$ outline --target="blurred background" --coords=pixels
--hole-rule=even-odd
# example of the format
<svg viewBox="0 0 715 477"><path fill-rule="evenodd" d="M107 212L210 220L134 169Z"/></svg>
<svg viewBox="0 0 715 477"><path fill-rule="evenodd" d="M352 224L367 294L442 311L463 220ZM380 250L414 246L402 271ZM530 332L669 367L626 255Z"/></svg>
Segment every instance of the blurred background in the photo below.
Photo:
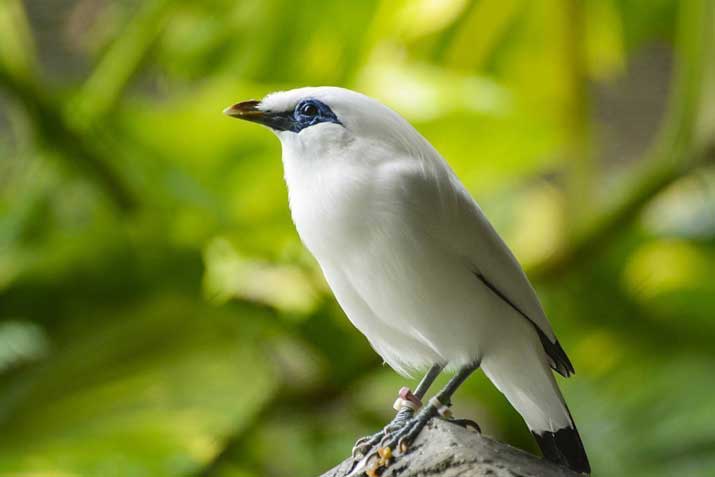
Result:
<svg viewBox="0 0 715 477"><path fill-rule="evenodd" d="M392 417L391 401L404 380L384 366L337 306L315 262L301 245L290 219L277 139L265 129L226 118L220 111L234 102L305 85L343 85L379 98L409 119L448 160L524 264L578 373L572 380L560 380L598 476L707 476L715 470L715 6L713 0L416 0L240 0L0 0L0 476L242 477L320 474L347 456L356 437L376 431ZM455 414L476 419L488 435L538 453L525 424L481 373L458 392Z"/></svg>

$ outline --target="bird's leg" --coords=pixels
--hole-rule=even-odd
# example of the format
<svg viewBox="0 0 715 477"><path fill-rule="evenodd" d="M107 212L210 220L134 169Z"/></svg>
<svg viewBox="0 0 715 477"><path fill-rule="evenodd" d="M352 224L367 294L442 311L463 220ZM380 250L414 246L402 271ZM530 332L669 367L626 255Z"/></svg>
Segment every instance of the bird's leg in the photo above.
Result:
<svg viewBox="0 0 715 477"><path fill-rule="evenodd" d="M478 362L462 367L458 371L437 395L413 417L397 431L385 436L380 443L381 450L389 449L387 454L391 454L395 450L405 451L418 435L430 419L438 415L441 415L446 418L451 418L449 411L452 396L459 387L479 366Z"/></svg>
<svg viewBox="0 0 715 477"><path fill-rule="evenodd" d="M409 422L415 413L414 408L407 405L402 405L393 419L383 429L372 435L361 438L355 444L352 452L353 458L362 456L383 439L385 435L398 430ZM431 385L442 371L443 365L438 364L431 367L430 369L421 380L413 394L418 400L422 399Z"/></svg>
<svg viewBox="0 0 715 477"><path fill-rule="evenodd" d="M421 380L413 394L418 400L422 399L430 387L439 375L443 369L443 365L433 365ZM402 405L398 411L394 419L385 427L387 428L402 427L413 415L416 410L412 407Z"/></svg>

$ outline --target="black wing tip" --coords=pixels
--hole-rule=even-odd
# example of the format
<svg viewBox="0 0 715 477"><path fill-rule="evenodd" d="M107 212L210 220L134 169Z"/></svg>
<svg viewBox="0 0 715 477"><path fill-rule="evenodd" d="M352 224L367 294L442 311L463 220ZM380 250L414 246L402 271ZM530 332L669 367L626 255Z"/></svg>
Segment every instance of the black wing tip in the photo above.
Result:
<svg viewBox="0 0 715 477"><path fill-rule="evenodd" d="M552 363L552 368L564 377L568 377L576 373L571 362L557 339L552 342L535 322L518 307L512 302L498 289L480 272L476 270L472 273L480 280L496 295L512 307L517 312L531 323L538 335L544 349Z"/></svg>
<svg viewBox="0 0 715 477"><path fill-rule="evenodd" d="M575 373L575 370L565 351L557 339L552 343L545 334L536 326L537 331L545 351L552 361L552 368L564 377L569 377Z"/></svg>
<svg viewBox="0 0 715 477"><path fill-rule="evenodd" d="M578 473L587 474L591 474L591 467L579 434L575 427L566 427L554 432L547 431L540 433L532 431L545 459L560 465L563 465Z"/></svg>

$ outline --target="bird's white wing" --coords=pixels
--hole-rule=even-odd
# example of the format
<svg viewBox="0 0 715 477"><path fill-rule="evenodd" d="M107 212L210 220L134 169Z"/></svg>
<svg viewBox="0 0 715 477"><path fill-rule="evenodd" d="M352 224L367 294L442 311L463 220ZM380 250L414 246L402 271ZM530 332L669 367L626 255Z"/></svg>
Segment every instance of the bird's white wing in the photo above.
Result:
<svg viewBox="0 0 715 477"><path fill-rule="evenodd" d="M446 248L462 255L473 269L475 280L479 280L495 294L505 301L534 326L554 369L566 377L574 372L569 359L559 343L534 290L519 263L485 216L477 204L445 162L440 159L423 162L409 174L410 187L404 188L420 195L420 199L413 199L421 204L421 216L429 226L425 232L437 237Z"/></svg>
<svg viewBox="0 0 715 477"><path fill-rule="evenodd" d="M493 228L475 202L469 197L463 200L472 202L472 220L477 231L476 246L470 255L476 268L475 275L493 292L505 301L526 319L532 322L536 328L545 350L551 361L552 367L562 375L567 376L575 372L568 357L558 341L533 288L520 265L506 245Z"/></svg>

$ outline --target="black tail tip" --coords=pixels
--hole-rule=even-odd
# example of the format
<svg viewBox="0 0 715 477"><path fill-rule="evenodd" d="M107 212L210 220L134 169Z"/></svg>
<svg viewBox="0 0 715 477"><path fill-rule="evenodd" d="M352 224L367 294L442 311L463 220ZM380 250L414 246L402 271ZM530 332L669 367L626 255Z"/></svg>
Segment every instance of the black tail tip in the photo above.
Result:
<svg viewBox="0 0 715 477"><path fill-rule="evenodd" d="M569 427L560 429L556 432L545 431L540 433L532 432L540 448L545 459L567 467L576 472L586 474L590 474L591 470L589 462L582 442L577 430L574 428Z"/></svg>

